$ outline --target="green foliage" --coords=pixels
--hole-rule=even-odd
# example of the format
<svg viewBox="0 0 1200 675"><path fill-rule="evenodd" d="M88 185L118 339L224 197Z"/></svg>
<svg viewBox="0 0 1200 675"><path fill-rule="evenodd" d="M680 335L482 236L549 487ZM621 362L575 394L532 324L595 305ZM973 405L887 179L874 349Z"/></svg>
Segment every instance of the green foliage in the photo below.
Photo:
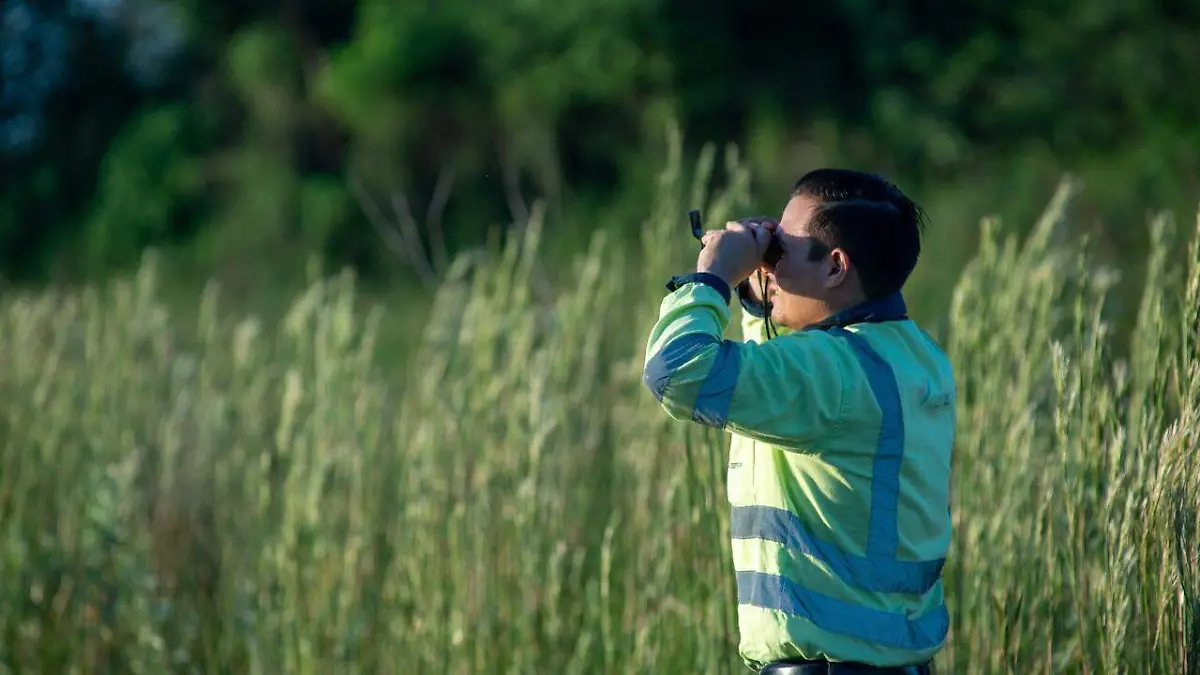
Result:
<svg viewBox="0 0 1200 675"><path fill-rule="evenodd" d="M416 279L369 225L355 184L384 204L402 196L418 212L439 203L440 233L424 233L415 248L452 254L474 249L495 226L523 220L531 197L544 199L552 223L547 243L558 257L576 253L597 221L625 239L638 230L628 204L648 204L661 128L676 119L689 138L739 144L756 178L750 203L756 212L778 212L787 187L801 172L819 165L850 165L885 172L929 208L939 270L915 282L945 310L947 289L975 248L975 235L948 226L996 212L1017 225L1033 220L1056 176L1072 172L1089 185L1076 201L1079 226L1095 236L1098 256L1138 275L1149 243L1143 223L1150 208L1189 214L1197 201L1200 138L1194 89L1179 84L1200 80L1200 13L1188 3L1078 0L1043 3L837 1L819 4L709 0L529 0L485 4L466 0L255 3L137 0L104 3L115 20L89 21L45 0L23 0L45 24L63 28L65 59L61 81L42 83L33 65L17 73L15 89L49 87L41 113L44 132L32 146L1 158L7 179L0 188L0 273L32 282L122 271L146 248L172 246L173 268L229 281L256 266L267 283L301 279L298 262L315 255L381 283ZM137 61L147 41L169 40L179 30L180 52ZM1114 302L1132 307L1138 290L1134 280L1114 291ZM448 199L435 199L445 175L454 175ZM684 155L695 160L702 144L689 142ZM162 33L132 19L145 15Z"/></svg>
<svg viewBox="0 0 1200 675"><path fill-rule="evenodd" d="M160 266L153 264L106 290L11 292L1 303L0 444L0 671L323 673L483 672L739 672L724 479L726 437L666 418L640 383L645 334L655 318L663 279L695 255L681 215L698 204L712 222L745 212L749 177L732 152L724 169L732 181L713 194L707 189L718 156L710 145L690 179L682 172L680 139L673 135L671 161L659 176L638 250L595 230L569 284L546 287L541 207L517 235L451 265L402 379L384 376L376 351L394 307L361 313L357 283L350 273L320 279L295 298L279 322L226 314L214 284L182 315L169 313L158 297ZM946 346L956 365L961 391L954 480L955 537L946 576L953 631L938 672L1194 672L1200 660L1200 463L1200 228L1187 239L1189 266L1171 269L1164 262L1181 240L1168 220L1158 220L1131 357L1115 356L1103 301L1113 277L1063 227L1074 184L1068 183L1027 239L985 222L977 253L955 287Z"/></svg>
<svg viewBox="0 0 1200 675"><path fill-rule="evenodd" d="M84 233L83 258L86 268L94 274L135 264L147 246L170 242L196 225L187 208L198 203L202 179L192 143L188 137L190 132L188 112L184 107L175 105L150 110L136 120L115 140L101 168L97 190L97 200Z"/></svg>

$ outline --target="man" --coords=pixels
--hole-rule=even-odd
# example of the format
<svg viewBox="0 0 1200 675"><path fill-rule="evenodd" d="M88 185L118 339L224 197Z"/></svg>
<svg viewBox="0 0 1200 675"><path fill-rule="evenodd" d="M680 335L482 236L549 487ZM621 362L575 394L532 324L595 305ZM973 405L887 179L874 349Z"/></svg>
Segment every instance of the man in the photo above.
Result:
<svg viewBox="0 0 1200 675"><path fill-rule="evenodd" d="M772 674L888 672L927 673L949 630L941 574L950 539L949 482L955 423L955 385L951 365L941 349L907 315L901 289L917 262L923 218L918 208L896 188L876 175L825 168L799 179L779 221L739 222L705 234L695 273L672 279L649 339L644 381L671 417L729 430L733 436L728 471L733 560L738 588L740 653L750 669ZM773 236L782 255L764 270L771 320L786 330L774 339L764 340L762 301L749 278L758 271ZM730 320L731 289L737 289L744 309L744 343L722 339Z"/></svg>

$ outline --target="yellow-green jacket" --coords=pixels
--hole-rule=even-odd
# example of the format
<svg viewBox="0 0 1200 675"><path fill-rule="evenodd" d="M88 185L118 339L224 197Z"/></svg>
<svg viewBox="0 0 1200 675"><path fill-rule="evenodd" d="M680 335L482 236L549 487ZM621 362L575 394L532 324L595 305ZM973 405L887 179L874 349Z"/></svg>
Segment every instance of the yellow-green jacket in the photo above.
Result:
<svg viewBox="0 0 1200 675"><path fill-rule="evenodd" d="M737 583L741 656L752 669L779 659L799 657L889 665L925 663L942 647L949 626L941 575L951 536L949 501L951 456L955 425L955 387L951 365L942 350L908 317L900 294L865 303L811 327L763 341L762 321L747 312L743 322L744 343L723 339L731 318L729 288L714 276L698 282L692 274L664 299L649 339L643 380L670 416L732 432L728 477L733 557Z"/></svg>

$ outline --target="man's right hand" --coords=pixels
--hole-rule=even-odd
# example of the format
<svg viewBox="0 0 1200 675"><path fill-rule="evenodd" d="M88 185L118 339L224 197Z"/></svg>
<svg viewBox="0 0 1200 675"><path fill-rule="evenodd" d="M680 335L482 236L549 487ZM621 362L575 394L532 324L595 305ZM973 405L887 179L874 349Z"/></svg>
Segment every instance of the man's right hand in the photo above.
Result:
<svg viewBox="0 0 1200 675"><path fill-rule="evenodd" d="M760 268L747 279L738 285L736 289L739 296L761 307L765 304L760 287L760 275L764 271ZM758 225L773 233L779 224L777 220L768 216L758 216L739 219L738 223L747 226Z"/></svg>
<svg viewBox="0 0 1200 675"><path fill-rule="evenodd" d="M760 275L765 272L760 268L738 288L740 294L757 304L762 305L764 301L760 286ZM773 234L779 224L776 219L766 216L760 216L740 219L738 222L745 225L757 224Z"/></svg>

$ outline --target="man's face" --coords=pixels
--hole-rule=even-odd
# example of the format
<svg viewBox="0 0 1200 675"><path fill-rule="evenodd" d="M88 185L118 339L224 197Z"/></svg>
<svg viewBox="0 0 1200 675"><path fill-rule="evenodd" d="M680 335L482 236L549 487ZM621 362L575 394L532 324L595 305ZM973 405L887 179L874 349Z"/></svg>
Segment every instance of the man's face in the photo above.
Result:
<svg viewBox="0 0 1200 675"><path fill-rule="evenodd" d="M810 260L810 250L816 245L819 249L822 245L809 235L808 224L817 202L806 196L796 196L789 201L782 215L777 231L780 237L782 255L774 269L767 274L767 295L773 305L771 318L776 324L797 330L827 317L832 292L844 281L846 270L840 270L837 261L827 253L817 260Z"/></svg>

